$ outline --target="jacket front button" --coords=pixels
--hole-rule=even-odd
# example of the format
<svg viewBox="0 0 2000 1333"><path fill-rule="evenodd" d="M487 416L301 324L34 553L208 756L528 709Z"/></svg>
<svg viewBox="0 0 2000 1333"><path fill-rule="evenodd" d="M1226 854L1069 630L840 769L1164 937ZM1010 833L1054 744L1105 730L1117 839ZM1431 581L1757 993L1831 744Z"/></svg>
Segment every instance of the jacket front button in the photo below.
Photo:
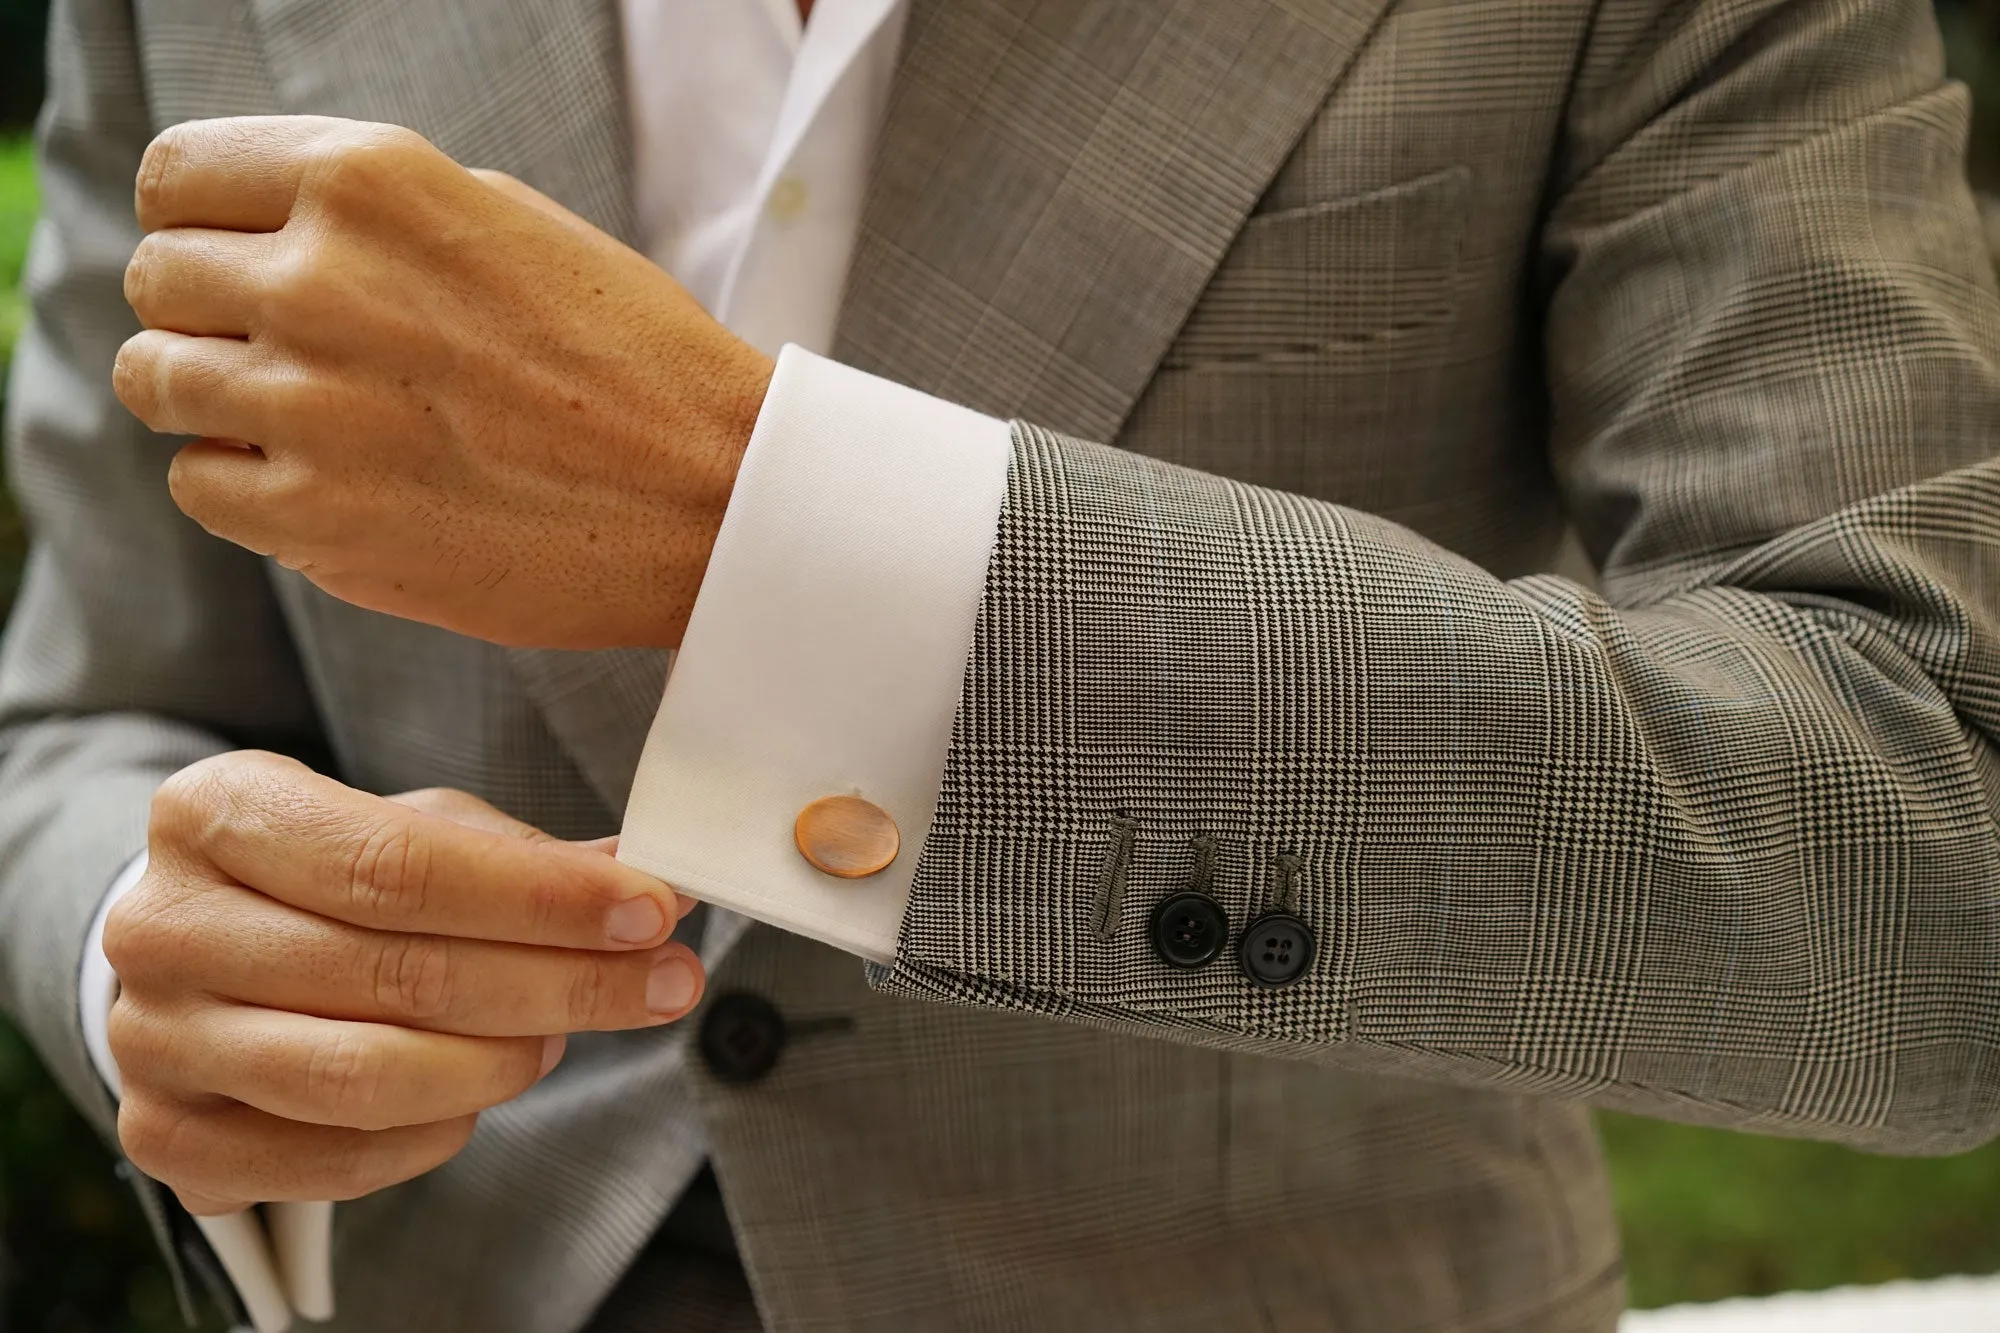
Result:
<svg viewBox="0 0 2000 1333"><path fill-rule="evenodd" d="M1154 911L1150 924L1151 943L1158 957L1175 968L1192 969L1204 966L1222 950L1228 934L1227 918L1222 906L1206 893L1190 891L1176 894L1162 901Z"/></svg>
<svg viewBox="0 0 2000 1333"><path fill-rule="evenodd" d="M1239 948L1239 958L1244 975L1257 984L1270 987L1286 986L1297 980L1310 966L1316 950L1315 936L1305 922L1289 913L1271 912L1257 919L1245 930Z"/></svg>
<svg viewBox="0 0 2000 1333"><path fill-rule="evenodd" d="M731 1084L751 1084L765 1077L776 1065L788 1040L787 1024L777 1008L760 996L746 992L729 992L715 998L701 1022L697 1043L705 1064L718 1081Z"/></svg>

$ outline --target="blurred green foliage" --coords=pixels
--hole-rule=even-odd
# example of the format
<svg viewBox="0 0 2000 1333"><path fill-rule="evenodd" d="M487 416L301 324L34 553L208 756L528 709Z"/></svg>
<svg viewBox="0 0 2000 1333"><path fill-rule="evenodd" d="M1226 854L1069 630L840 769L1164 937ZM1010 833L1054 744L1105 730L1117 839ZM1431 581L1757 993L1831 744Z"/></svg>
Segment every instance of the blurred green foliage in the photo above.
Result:
<svg viewBox="0 0 2000 1333"><path fill-rule="evenodd" d="M171 1285L127 1186L114 1172L111 1156L71 1108L18 1033L0 1025L0 1237L5 1243L3 1271L8 1279L0 1311L0 1328L28 1333L163 1333L184 1329Z"/></svg>
<svg viewBox="0 0 2000 1333"><path fill-rule="evenodd" d="M1602 1120L1627 1247L1634 1303L1640 1306L2000 1268L2000 1145L1948 1160L1874 1158L1828 1146L1726 1134L1607 1115ZM0 1027L0 1333L165 1333L182 1328L168 1284L134 1203L113 1173L111 1156L71 1110L17 1033ZM1971 170L1976 184L2000 191L2000 4L1992 0L1939 0L1955 73L1974 86L1978 119ZM0 138L0 367L4 367L23 314L17 283L34 209L34 185L25 138ZM38 95L41 0L0 0L0 126L22 123ZM16 585L22 546L17 518L0 502L0 615Z"/></svg>
<svg viewBox="0 0 2000 1333"><path fill-rule="evenodd" d="M2000 1270L2000 1144L1952 1158L1911 1159L1871 1156L1828 1145L1720 1132L1607 1114L1598 1117L1611 1163L1633 1304L1642 1308L1688 1301Z"/></svg>
<svg viewBox="0 0 2000 1333"><path fill-rule="evenodd" d="M25 300L20 290L21 270L36 208L36 193L27 139L19 135L0 136L0 413L6 400L5 375L13 344L25 316ZM18 579L24 547L18 515L0 487L0 619L4 617Z"/></svg>
<svg viewBox="0 0 2000 1333"><path fill-rule="evenodd" d="M2000 0L1939 0L1936 6L1946 42L1950 72L1969 86L1974 97L1974 121L1968 171L1975 187L1988 192L2000 192Z"/></svg>

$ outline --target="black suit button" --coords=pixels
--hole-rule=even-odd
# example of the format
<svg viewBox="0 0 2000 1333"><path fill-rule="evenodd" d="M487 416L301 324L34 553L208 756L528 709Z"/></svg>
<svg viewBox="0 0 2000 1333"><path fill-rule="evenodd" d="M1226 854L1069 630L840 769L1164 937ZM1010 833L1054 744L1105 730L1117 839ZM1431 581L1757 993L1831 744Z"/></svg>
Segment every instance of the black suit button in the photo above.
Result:
<svg viewBox="0 0 2000 1333"><path fill-rule="evenodd" d="M1207 894L1189 891L1177 894L1162 901L1152 913L1150 935L1153 948L1161 960L1176 968L1193 969L1205 965L1221 951L1228 935L1227 917L1219 903Z"/></svg>
<svg viewBox="0 0 2000 1333"><path fill-rule="evenodd" d="M1282 912L1271 912L1257 919L1245 931L1239 947L1240 962L1245 975L1256 984L1273 987L1285 986L1297 980L1311 964L1317 945L1312 930L1298 917Z"/></svg>
<svg viewBox="0 0 2000 1333"><path fill-rule="evenodd" d="M729 992L714 998L701 1022L697 1041L703 1060L716 1079L724 1083L749 1084L764 1078L779 1060L788 1038L786 1022L776 1007L762 997L748 992Z"/></svg>

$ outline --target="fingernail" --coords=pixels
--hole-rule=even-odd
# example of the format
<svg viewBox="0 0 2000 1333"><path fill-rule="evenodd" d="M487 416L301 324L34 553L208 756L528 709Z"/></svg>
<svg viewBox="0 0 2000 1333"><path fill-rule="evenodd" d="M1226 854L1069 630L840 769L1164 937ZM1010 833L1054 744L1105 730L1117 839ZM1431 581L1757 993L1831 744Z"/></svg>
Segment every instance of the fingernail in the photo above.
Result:
<svg viewBox="0 0 2000 1333"><path fill-rule="evenodd" d="M647 1007L654 1015L677 1016L692 1006L698 991L698 979L693 969L684 958L670 957L656 964L649 974L646 992Z"/></svg>
<svg viewBox="0 0 2000 1333"><path fill-rule="evenodd" d="M630 944L647 942L659 936L667 926L664 910L656 898L650 895L641 895L615 905L606 916L605 933L611 942Z"/></svg>
<svg viewBox="0 0 2000 1333"><path fill-rule="evenodd" d="M545 1037L538 1078L545 1076L557 1065L565 1053L567 1038L561 1035Z"/></svg>

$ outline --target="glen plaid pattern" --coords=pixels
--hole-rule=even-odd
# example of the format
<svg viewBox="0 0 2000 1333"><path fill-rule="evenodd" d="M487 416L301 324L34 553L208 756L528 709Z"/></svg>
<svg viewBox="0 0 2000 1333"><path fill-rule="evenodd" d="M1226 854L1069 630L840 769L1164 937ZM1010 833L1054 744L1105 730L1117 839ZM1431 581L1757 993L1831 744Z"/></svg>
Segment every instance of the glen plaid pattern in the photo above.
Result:
<svg viewBox="0 0 2000 1333"><path fill-rule="evenodd" d="M1960 1151L2000 1129L2000 855L1990 737L1999 721L2000 309L1957 162L1964 97L1937 84L1934 39L1920 5L1700 6L1662 40L1612 5L1599 42L1656 41L1682 54L1729 51L1731 68L1691 93L1648 64L1637 86L1595 90L1586 64L1573 141L1541 243L1555 487L1601 568L1604 593L1541 575L1504 581L1386 519L1022 426L946 782L887 989L1264 1049L1364 1072L1415 1076L1904 1152ZM1402 363L1343 327L1281 349L1248 326L1240 352L1204 344L1138 408L1125 442L1162 453L1249 454L1270 443L1255 424L1186 419L1197 408L1261 400L1270 415L1319 412L1310 376L1348 357L1390 374ZM1187 880L1190 837L1222 840L1221 899L1239 923L1269 904L1275 854L1304 857L1303 911L1322 947L1302 985L1262 992L1222 967L1181 975L1150 963L1145 914ZM1438 336L1420 306L1400 334L1478 382L1477 341L1492 301L1473 274L1455 328ZM1116 937L1101 945L1087 929L1114 817L1141 829ZM1262 244L1268 299L1317 275L1325 231ZM1331 486L1409 484L1393 466L1407 436L1364 432L1322 444L1381 472ZM1396 239L1426 257L1449 252L1459 235L1410 208ZM1226 265L1188 325L1211 339L1208 309L1241 305ZM1430 421L1418 399L1390 409L1477 443L1479 414ZM1352 236L1390 243L1368 220L1382 193L1343 205ZM1746 119L1799 79L1782 126ZM1291 207L1251 223L1322 227L1326 214ZM1412 508L1454 499L1448 475Z"/></svg>
<svg viewBox="0 0 2000 1333"><path fill-rule="evenodd" d="M1025 424L941 807L889 989L976 1004L917 1004L866 986L854 961L765 929L745 932L711 978L823 1025L752 1088L711 1084L672 1035L582 1042L537 1094L485 1119L470 1151L436 1174L339 1211L340 1330L524 1333L580 1328L704 1154L713 1156L766 1326L778 1329L1278 1329L1610 1331L1620 1303L1616 1244L1594 1138L1574 1099L1925 1151L1990 1133L1990 625L1996 303L1956 164L1965 119L1921 0L1059 0L916 0L842 321L840 358ZM38 548L0 669L0 993L80 1102L109 1124L74 1028L74 961L94 901L143 834L145 800L162 774L216 748L257 743L317 757L365 788L457 784L570 837L613 828L663 665L650 654L511 654L346 608L196 532L166 502L163 448L109 399L137 154L157 126L193 116L294 109L410 123L463 160L512 171L620 236L631 229L613 12L600 0L62 0L56 16L44 231L31 268L36 317L17 359L10 458ZM1168 976L1141 940L1143 914L1187 872L1194 833L1220 839L1217 889L1239 924L1270 898L1272 855L1299 853L1321 961L1298 988L1251 992L1226 964ZM742 1322L747 1311L665 1263L625 1285L606 1320ZM1139 822L1133 872L1109 943L1088 929L1109 819ZM1569 522L1602 569L1603 599L1542 571L1576 568Z"/></svg>

